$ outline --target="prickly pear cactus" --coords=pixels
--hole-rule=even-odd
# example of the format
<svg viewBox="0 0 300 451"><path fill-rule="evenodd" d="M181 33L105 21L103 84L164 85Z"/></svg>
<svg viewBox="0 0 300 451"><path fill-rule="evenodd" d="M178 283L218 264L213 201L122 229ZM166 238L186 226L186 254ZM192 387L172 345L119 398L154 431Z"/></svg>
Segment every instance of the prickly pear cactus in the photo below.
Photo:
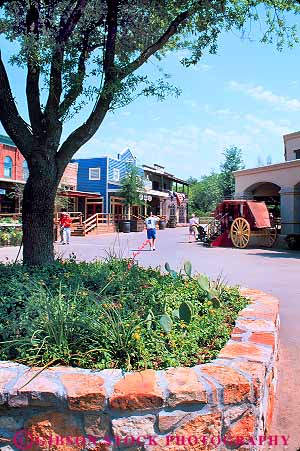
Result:
<svg viewBox="0 0 300 451"><path fill-rule="evenodd" d="M212 304L214 308L218 308L222 305L221 304L220 300L216 297L212 297L211 300Z"/></svg>
<svg viewBox="0 0 300 451"><path fill-rule="evenodd" d="M180 320L184 321L186 324L190 324L193 314L193 305L188 301L181 303L181 304L179 308L179 314Z"/></svg>
<svg viewBox="0 0 300 451"><path fill-rule="evenodd" d="M180 316L179 311L180 310L176 309L172 311L172 314L173 318L175 321L180 319Z"/></svg>
<svg viewBox="0 0 300 451"><path fill-rule="evenodd" d="M169 314L165 313L160 318L159 322L162 328L166 333L170 333L170 332L172 328L173 322Z"/></svg>
<svg viewBox="0 0 300 451"><path fill-rule="evenodd" d="M187 276L190 277L191 277L192 273L192 265L190 261L186 261L184 264L184 270Z"/></svg>
<svg viewBox="0 0 300 451"><path fill-rule="evenodd" d="M171 272L171 268L169 263L167 262L166 261L165 266L166 271L170 273Z"/></svg>
<svg viewBox="0 0 300 451"><path fill-rule="evenodd" d="M203 291L209 292L210 288L209 280L208 277L203 274L200 274L197 276L197 280L200 287Z"/></svg>

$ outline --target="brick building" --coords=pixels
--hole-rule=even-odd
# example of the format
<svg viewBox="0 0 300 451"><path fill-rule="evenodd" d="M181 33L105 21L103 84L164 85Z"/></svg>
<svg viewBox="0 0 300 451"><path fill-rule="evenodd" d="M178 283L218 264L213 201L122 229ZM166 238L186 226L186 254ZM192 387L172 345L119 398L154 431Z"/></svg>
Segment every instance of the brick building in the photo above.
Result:
<svg viewBox="0 0 300 451"><path fill-rule="evenodd" d="M0 134L0 214L9 214L20 213L21 207L22 189L29 175L28 166L26 161L21 153L10 138ZM96 198L101 197L92 193L86 193L77 191L78 167L78 163L69 163L61 180L60 187L61 187L60 194L68 198L68 211L81 211L85 214L85 207L88 197Z"/></svg>
<svg viewBox="0 0 300 451"><path fill-rule="evenodd" d="M0 135L0 213L15 213L20 211L20 201L17 195L14 194L16 190L16 185L24 185L28 177L28 167L25 159L9 137Z"/></svg>

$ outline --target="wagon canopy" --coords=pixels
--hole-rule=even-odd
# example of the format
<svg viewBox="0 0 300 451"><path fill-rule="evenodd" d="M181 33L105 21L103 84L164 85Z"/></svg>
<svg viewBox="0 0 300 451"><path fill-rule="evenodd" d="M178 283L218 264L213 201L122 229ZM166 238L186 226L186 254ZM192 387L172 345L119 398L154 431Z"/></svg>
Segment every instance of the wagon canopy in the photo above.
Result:
<svg viewBox="0 0 300 451"><path fill-rule="evenodd" d="M247 204L255 220L255 224L257 228L270 228L271 226L269 213L265 203L263 202L247 201Z"/></svg>

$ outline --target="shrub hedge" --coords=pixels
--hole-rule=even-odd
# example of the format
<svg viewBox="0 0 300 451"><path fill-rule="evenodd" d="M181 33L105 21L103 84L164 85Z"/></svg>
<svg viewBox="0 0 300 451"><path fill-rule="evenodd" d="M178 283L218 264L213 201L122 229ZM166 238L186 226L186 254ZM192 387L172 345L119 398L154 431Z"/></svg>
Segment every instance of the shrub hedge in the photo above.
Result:
<svg viewBox="0 0 300 451"><path fill-rule="evenodd" d="M209 281L202 275L191 275L191 268L187 265L186 272L177 273L168 267L168 274L163 274L157 269L147 269L134 265L130 268L127 260L111 259L103 262L77 263L74 257L65 261L59 260L53 266L29 269L20 265L0 265L0 359L17 361L29 365L42 366L55 363L88 368L121 368L125 370L152 368L157 369L172 366L187 366L206 362L215 358L228 339L238 313L248 302L241 296L237 287L227 287L220 281Z"/></svg>

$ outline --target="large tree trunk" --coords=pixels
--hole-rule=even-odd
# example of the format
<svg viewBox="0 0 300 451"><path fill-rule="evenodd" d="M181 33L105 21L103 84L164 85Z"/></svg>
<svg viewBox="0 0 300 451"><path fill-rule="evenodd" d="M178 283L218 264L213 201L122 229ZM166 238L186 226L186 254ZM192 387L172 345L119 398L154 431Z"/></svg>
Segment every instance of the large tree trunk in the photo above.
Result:
<svg viewBox="0 0 300 451"><path fill-rule="evenodd" d="M33 266L42 266L48 264L53 264L54 260L54 245L53 247L54 235L53 231L54 227L53 219L54 217L54 206L55 198L59 182L59 178L57 175L56 166L54 161L43 161L43 157L38 161L34 161L30 166L30 175L28 180L24 189L22 210L23 230L23 264Z"/></svg>

